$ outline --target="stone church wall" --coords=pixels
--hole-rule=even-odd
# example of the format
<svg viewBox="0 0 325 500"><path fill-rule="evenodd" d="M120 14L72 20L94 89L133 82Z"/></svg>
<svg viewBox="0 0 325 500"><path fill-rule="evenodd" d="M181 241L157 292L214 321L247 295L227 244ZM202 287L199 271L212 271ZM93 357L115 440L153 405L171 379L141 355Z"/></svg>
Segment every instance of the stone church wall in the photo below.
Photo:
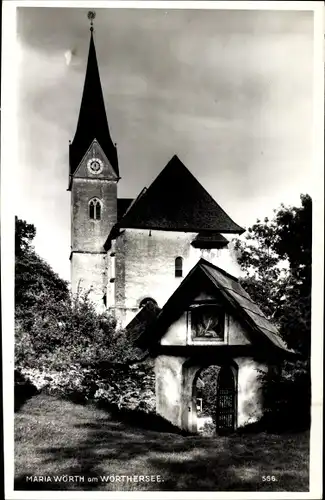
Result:
<svg viewBox="0 0 325 500"><path fill-rule="evenodd" d="M126 306L131 307L139 306L140 301L146 297L151 297L157 302L159 307L162 307L181 282L182 278L175 277L175 259L179 256L183 258L183 276L186 275L192 266L189 264L191 247L190 243L194 236L192 233L180 233L164 231L154 231L127 229L125 235L125 286Z"/></svg>
<svg viewBox="0 0 325 500"><path fill-rule="evenodd" d="M115 264L115 306L117 307L121 306L122 308L125 304L125 269L126 245L126 236L125 232L117 238L116 243L115 261L113 265ZM114 273L113 269L111 273Z"/></svg>
<svg viewBox="0 0 325 500"><path fill-rule="evenodd" d="M89 296L96 305L98 309L102 306L104 306L103 297L105 291L106 279L105 273L106 259L105 253L101 254L94 254L74 253L72 257L71 266L71 271L72 293L77 293L79 287L79 291L88 291L92 289L91 295Z"/></svg>
<svg viewBox="0 0 325 500"><path fill-rule="evenodd" d="M235 267L232 256L228 249L216 250L200 250L190 245L197 233L189 233L169 231L130 229L125 229L116 241L115 264L115 306L122 325L125 326L135 315L138 310L141 300L148 297L153 298L161 308L179 285L183 279L198 261L202 257L230 271ZM175 277L175 259L179 256L183 258L183 277Z"/></svg>
<svg viewBox="0 0 325 500"><path fill-rule="evenodd" d="M88 291L93 289L90 296L99 311L104 307L103 297L106 291L107 279L107 261L103 246L111 228L116 221L116 181L95 181L91 179L74 179L71 194L71 276L72 292L76 294L78 287ZM95 197L101 201L101 216L100 220L93 220L89 218L89 210L88 205L90 200Z"/></svg>
<svg viewBox="0 0 325 500"><path fill-rule="evenodd" d="M74 179L73 188L71 192L71 208L72 212L71 225L71 250L94 251L101 252L106 239L112 227L116 221L117 214L116 197L117 187L115 181L96 181L89 179ZM102 210L101 219L97 221L89 219L88 206L89 201L94 197L98 198L102 204Z"/></svg>

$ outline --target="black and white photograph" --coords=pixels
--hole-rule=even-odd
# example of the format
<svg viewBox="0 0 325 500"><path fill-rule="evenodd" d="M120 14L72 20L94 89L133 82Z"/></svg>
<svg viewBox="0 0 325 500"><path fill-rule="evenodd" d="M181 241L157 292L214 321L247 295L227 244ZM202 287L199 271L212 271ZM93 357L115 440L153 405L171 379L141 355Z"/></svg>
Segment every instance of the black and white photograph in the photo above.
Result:
<svg viewBox="0 0 325 500"><path fill-rule="evenodd" d="M323 227L324 39L322 2L129 2L3 1L1 145L2 209L2 302L3 316L6 498L56 498L78 498L85 490L89 499L105 491L110 499L117 493L183 498L248 498L322 498L321 428L323 363Z"/></svg>

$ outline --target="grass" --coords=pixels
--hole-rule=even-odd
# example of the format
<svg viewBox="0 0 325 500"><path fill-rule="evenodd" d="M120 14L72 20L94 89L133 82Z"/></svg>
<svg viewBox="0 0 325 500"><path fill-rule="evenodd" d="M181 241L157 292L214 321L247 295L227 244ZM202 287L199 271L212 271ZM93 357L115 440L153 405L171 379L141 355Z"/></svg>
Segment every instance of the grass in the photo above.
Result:
<svg viewBox="0 0 325 500"><path fill-rule="evenodd" d="M138 422L127 420L121 415L108 412L90 405L84 406L46 395L39 394L27 401L15 415L15 490L51 490L55 489L104 490L223 491L308 491L309 436L307 432L302 433L277 435L265 433L207 437L182 435L178 433L157 431L149 421ZM100 476L160 475L163 482L120 482L104 482ZM54 482L54 476L84 476L84 483L75 478L67 482ZM46 482L26 482L26 476L44 476L51 479ZM263 481L263 476L275 476L276 481Z"/></svg>

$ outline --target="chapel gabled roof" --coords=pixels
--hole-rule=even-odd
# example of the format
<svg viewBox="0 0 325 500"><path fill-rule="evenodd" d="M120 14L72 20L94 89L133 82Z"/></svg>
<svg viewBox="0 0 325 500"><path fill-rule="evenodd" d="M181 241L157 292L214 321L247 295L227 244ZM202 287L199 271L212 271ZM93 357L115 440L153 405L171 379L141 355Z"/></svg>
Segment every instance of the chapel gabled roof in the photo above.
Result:
<svg viewBox="0 0 325 500"><path fill-rule="evenodd" d="M203 187L175 154L162 171L152 183L147 190L143 190L142 194L133 203L118 224L118 228L130 228L192 232L208 231L243 234L244 229L234 222ZM117 226L112 233L117 234Z"/></svg>
<svg viewBox="0 0 325 500"><path fill-rule="evenodd" d="M74 174L81 161L94 139L98 142L118 177L119 173L117 151L115 146L112 141L108 125L104 101L93 36L93 32L91 31L88 59L85 79L81 104L76 132L73 140L69 147L70 177Z"/></svg>
<svg viewBox="0 0 325 500"><path fill-rule="evenodd" d="M255 340L262 343L267 346L279 349L290 354L295 354L295 352L289 349L281 337L275 325L268 320L264 314L239 283L238 279L232 276L225 271L212 264L204 259L200 259L185 278L177 289L168 300L158 315L156 321L142 333L138 340L138 344L148 346L153 345L158 342L173 319L176 319L177 315L188 307L195 292L195 283L202 284L204 277L211 283L216 290L223 298L225 303L238 319L247 326L248 331L252 332Z"/></svg>

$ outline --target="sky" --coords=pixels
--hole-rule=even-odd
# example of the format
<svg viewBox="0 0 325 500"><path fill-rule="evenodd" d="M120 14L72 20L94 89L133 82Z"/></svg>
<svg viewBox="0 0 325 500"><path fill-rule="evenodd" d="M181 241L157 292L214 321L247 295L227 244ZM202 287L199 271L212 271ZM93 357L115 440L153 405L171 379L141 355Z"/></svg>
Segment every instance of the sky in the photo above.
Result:
<svg viewBox="0 0 325 500"><path fill-rule="evenodd" d="M299 204L300 193L312 193L313 29L313 13L306 11L183 10L148 9L96 9L94 36L108 120L112 138L117 143L121 178L118 188L118 197L135 197L144 186L149 186L175 153L236 223L247 228L258 219L269 215L283 203L287 205ZM34 225L37 230L35 250L66 280L70 275L70 194L68 190L68 146L75 133L84 80L89 43L88 9L70 8L30 8L18 8L17 26L19 62L18 71L18 161L16 181L16 214Z"/></svg>

